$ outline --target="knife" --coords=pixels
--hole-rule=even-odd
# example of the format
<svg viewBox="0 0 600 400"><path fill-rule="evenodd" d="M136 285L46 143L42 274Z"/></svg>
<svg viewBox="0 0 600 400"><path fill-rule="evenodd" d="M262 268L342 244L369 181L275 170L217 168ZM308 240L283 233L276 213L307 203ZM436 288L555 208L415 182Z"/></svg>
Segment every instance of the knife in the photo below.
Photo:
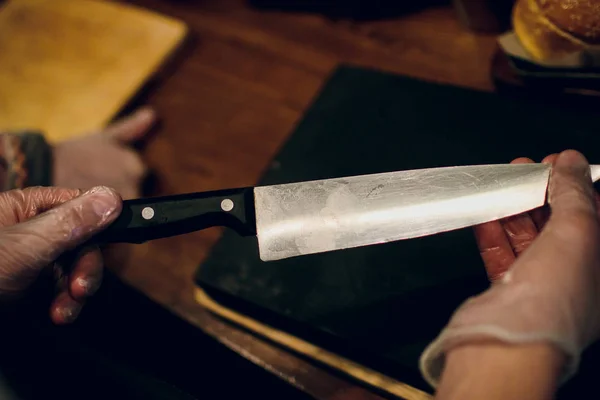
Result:
<svg viewBox="0 0 600 400"><path fill-rule="evenodd" d="M544 205L551 166L547 164L494 164L420 169L264 186L251 187L129 200L123 201L123 209L117 220L95 238L96 243L139 243L219 226L230 228L243 236L257 236L260 260L267 261L420 237L467 227L525 212ZM600 178L600 165L592 165L591 174L594 182Z"/></svg>

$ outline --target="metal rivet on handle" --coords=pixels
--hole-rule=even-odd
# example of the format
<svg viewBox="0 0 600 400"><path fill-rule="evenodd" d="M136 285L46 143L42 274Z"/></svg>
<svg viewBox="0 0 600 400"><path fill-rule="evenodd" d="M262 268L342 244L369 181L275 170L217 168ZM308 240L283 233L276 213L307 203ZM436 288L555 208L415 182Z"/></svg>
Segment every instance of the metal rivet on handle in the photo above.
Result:
<svg viewBox="0 0 600 400"><path fill-rule="evenodd" d="M153 208L149 207L145 207L144 209L143 207L141 214L143 219L144 218L145 220L149 220L153 218L155 213Z"/></svg>
<svg viewBox="0 0 600 400"><path fill-rule="evenodd" d="M221 203L221 207L223 211L229 212L230 211L234 208L234 204L232 200L230 199L224 199Z"/></svg>

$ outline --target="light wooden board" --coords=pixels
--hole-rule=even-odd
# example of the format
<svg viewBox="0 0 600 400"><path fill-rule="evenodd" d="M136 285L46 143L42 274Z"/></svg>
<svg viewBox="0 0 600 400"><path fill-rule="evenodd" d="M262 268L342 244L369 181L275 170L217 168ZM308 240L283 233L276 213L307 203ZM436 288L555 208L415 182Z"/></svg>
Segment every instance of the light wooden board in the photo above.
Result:
<svg viewBox="0 0 600 400"><path fill-rule="evenodd" d="M353 378L405 400L429 400L433 397L428 394L405 383L401 382L334 353L328 351L283 331L276 329L226 307L216 302L201 288L195 288L195 295L196 301L208 310L265 338L294 351L344 373Z"/></svg>
<svg viewBox="0 0 600 400"><path fill-rule="evenodd" d="M161 65L186 35L187 29L183 22L150 11L114 2L98 0L8 0L0 9L0 130L36 129L43 130L49 140L53 142L101 128L108 123Z"/></svg>

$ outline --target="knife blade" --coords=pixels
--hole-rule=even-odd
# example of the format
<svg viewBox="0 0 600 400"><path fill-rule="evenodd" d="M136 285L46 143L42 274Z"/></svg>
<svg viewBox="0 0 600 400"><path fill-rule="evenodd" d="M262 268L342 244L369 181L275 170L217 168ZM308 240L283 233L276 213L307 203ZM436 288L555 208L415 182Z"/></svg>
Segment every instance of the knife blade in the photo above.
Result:
<svg viewBox="0 0 600 400"><path fill-rule="evenodd" d="M290 183L127 200L123 202L123 209L117 220L95 238L97 243L139 243L219 226L232 229L242 236L257 236L260 260L267 261L421 237L468 227L522 213L544 205L551 168L550 164L491 164L420 169ZM592 165L590 171L594 182L600 179L600 165Z"/></svg>

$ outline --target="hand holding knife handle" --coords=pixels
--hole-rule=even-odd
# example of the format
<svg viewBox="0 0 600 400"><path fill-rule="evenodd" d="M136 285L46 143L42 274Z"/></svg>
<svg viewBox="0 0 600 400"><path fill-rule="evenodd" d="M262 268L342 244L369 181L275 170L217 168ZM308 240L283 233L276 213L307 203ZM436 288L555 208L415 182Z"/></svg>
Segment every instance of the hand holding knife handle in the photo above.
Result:
<svg viewBox="0 0 600 400"><path fill-rule="evenodd" d="M143 243L147 241L188 233L212 227L222 226L233 229L242 236L256 235L254 209L253 188L233 189L168 196L127 200L123 202L123 209L120 215L114 223L92 240L98 244L118 243Z"/></svg>

